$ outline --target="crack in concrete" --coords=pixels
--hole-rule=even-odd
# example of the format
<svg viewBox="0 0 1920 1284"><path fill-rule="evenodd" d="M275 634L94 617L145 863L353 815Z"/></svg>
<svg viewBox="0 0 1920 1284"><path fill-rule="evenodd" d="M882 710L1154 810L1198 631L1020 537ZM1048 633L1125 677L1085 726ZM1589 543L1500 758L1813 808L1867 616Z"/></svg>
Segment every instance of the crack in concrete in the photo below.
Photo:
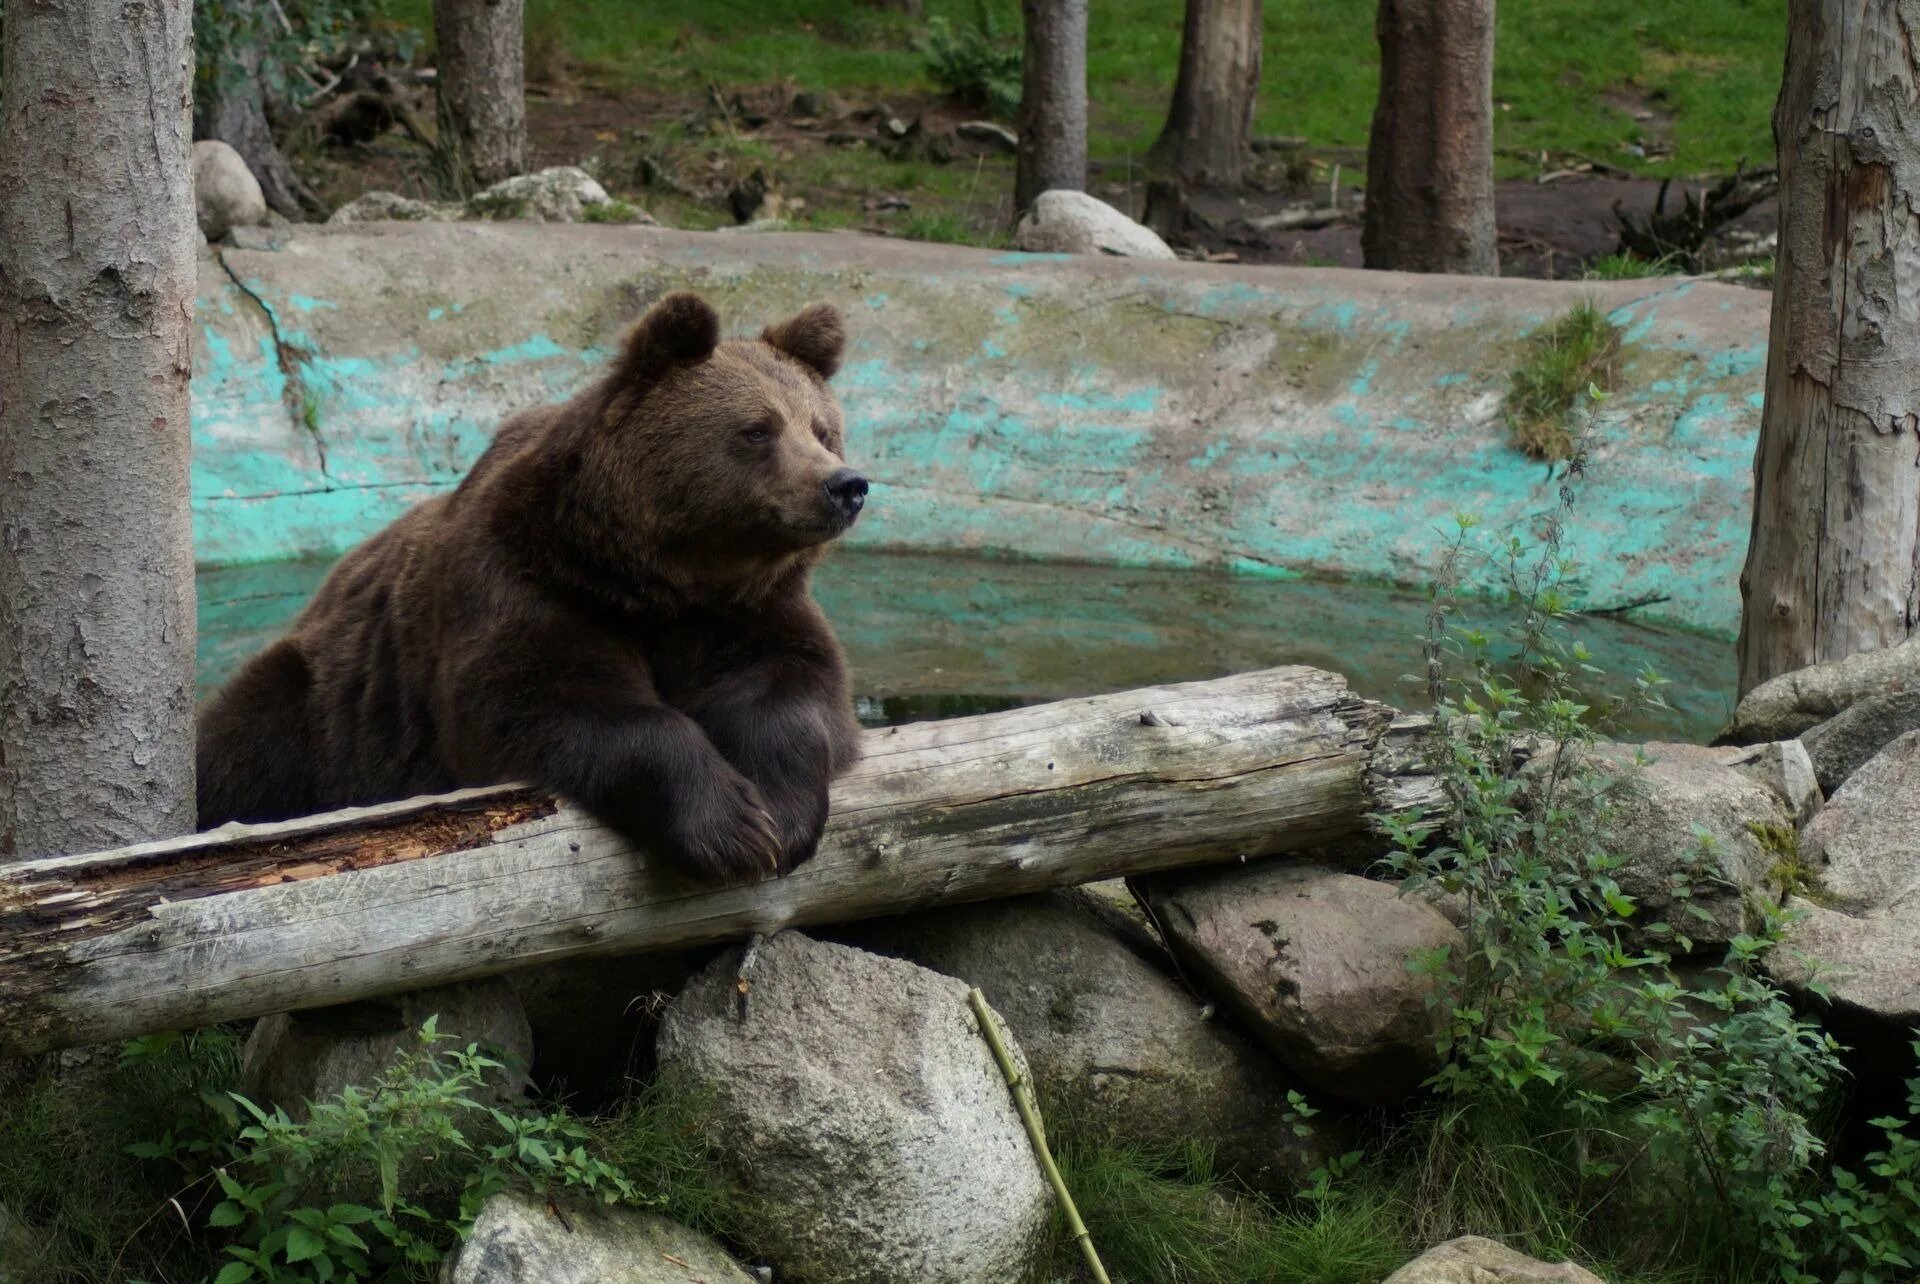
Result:
<svg viewBox="0 0 1920 1284"><path fill-rule="evenodd" d="M304 428L312 439L321 475L331 481L325 441L320 432L317 415L317 405L307 393L303 368L307 357L305 350L287 341L281 333L276 314L261 295L247 284L227 260L222 249L214 247L213 256L234 286L257 307L269 327L277 362L285 380L285 399L296 425Z"/></svg>

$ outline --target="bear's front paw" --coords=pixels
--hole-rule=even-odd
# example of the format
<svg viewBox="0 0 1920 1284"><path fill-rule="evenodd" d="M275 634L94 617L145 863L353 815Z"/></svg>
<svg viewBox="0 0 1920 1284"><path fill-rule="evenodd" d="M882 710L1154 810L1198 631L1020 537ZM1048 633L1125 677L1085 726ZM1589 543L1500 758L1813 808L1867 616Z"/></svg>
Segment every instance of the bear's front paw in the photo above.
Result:
<svg viewBox="0 0 1920 1284"><path fill-rule="evenodd" d="M729 773L712 778L705 786L684 799L669 820L665 844L667 856L685 871L709 881L750 882L781 872L781 840L778 827L754 784L737 774Z"/></svg>
<svg viewBox="0 0 1920 1284"><path fill-rule="evenodd" d="M826 789L815 790L791 790L769 793L779 837L781 853L778 873L785 875L814 857L829 813Z"/></svg>

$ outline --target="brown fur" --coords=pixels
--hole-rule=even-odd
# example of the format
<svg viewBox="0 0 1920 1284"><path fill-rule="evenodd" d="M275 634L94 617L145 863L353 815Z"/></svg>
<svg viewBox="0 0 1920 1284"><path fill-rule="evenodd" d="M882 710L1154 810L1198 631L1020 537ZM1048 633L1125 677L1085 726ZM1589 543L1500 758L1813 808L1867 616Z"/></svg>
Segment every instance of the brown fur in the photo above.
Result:
<svg viewBox="0 0 1920 1284"><path fill-rule="evenodd" d="M343 558L284 638L250 660L200 714L198 747L200 822L260 821L510 779L527 779L577 801L636 844L703 878L746 879L792 868L812 855L826 815L828 782L856 759L858 742L841 651L808 589L810 568L856 515L866 484L844 466L843 416L827 385L845 342L838 313L817 304L751 341L718 341L718 318L700 298L680 293L664 299L631 329L609 374L573 400L511 417L456 491L421 504Z"/></svg>

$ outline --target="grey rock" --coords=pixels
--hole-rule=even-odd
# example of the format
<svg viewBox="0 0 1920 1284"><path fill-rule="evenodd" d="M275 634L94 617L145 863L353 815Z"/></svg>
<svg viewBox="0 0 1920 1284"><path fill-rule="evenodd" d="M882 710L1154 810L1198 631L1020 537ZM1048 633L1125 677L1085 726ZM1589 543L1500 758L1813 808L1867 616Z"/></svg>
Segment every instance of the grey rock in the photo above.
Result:
<svg viewBox="0 0 1920 1284"><path fill-rule="evenodd" d="M496 1194L482 1206L467 1237L441 1269L442 1284L753 1284L756 1278L707 1237L658 1215L634 1209L612 1208L568 1202L564 1222L547 1208L547 1200L520 1192Z"/></svg>
<svg viewBox="0 0 1920 1284"><path fill-rule="evenodd" d="M26 1284L31 1277L30 1271L40 1260L40 1246L31 1228L15 1216L4 1204L0 1204L0 1284Z"/></svg>
<svg viewBox="0 0 1920 1284"><path fill-rule="evenodd" d="M1018 135L1012 130L991 121L976 120L963 122L955 126L955 134L959 139L981 144L1007 155L1012 155L1018 152Z"/></svg>
<svg viewBox="0 0 1920 1284"><path fill-rule="evenodd" d="M327 222L338 224L373 222L378 221L447 222L459 219L463 212L461 205L423 201L389 192L375 191L366 193L333 211Z"/></svg>
<svg viewBox="0 0 1920 1284"><path fill-rule="evenodd" d="M737 985L738 955L725 955L696 977L668 1009L659 1037L660 1062L712 1093L715 1141L736 1160L750 1242L794 1278L815 1284L961 1284L1026 1278L1045 1252L1051 1198L1005 1083L967 1005L965 985L920 967L785 931L766 941L751 963L744 996Z"/></svg>
<svg viewBox="0 0 1920 1284"><path fill-rule="evenodd" d="M1618 782L1610 794L1610 839L1625 863L1615 874L1622 890L1636 901L1636 922L1666 921L1696 942L1721 945L1746 929L1746 897L1770 888L1782 859L1781 843L1791 843L1793 819L1782 796L1724 762L1724 751L1683 744L1650 743L1644 746L1602 745L1592 751L1591 764ZM1672 893L1686 879L1691 879L1691 902L1705 917L1685 912ZM1635 762L1642 750L1648 761Z"/></svg>
<svg viewBox="0 0 1920 1284"><path fill-rule="evenodd" d="M1147 895L1170 945L1191 977L1230 1005L1284 1064L1327 1094L1361 1104L1391 1104L1407 1098L1436 1068L1444 1010L1430 1004L1435 982L1406 966L1415 953L1465 946L1459 933L1436 908L1389 885L1318 866L1269 861L1239 868L1146 880Z"/></svg>
<svg viewBox="0 0 1920 1284"><path fill-rule="evenodd" d="M1775 677L1751 690L1739 703L1731 723L1719 738L1725 743L1743 744L1793 738L1869 696L1920 688L1920 638L1897 646L1860 654Z"/></svg>
<svg viewBox="0 0 1920 1284"><path fill-rule="evenodd" d="M255 226L265 223L268 211L260 184L240 154L229 144L215 140L205 140L192 144L190 164L197 221L208 241L218 241L236 227Z"/></svg>
<svg viewBox="0 0 1920 1284"><path fill-rule="evenodd" d="M471 216L495 219L516 219L540 222L578 222L588 207L607 203L610 198L602 185L583 170L574 166L560 166L506 179L481 191L468 202L467 211Z"/></svg>
<svg viewBox="0 0 1920 1284"><path fill-rule="evenodd" d="M1809 754L1819 785L1830 795L1839 789L1851 775L1898 736L1920 728L1920 687L1866 696L1833 717L1804 733L1800 740Z"/></svg>
<svg viewBox="0 0 1920 1284"><path fill-rule="evenodd" d="M1126 912L1094 892L1078 889L900 916L843 929L842 939L902 957L980 988L1018 1037L1045 1098L1071 1107L1079 1124L1118 1138L1172 1148L1196 1141L1211 1145L1221 1166L1281 1197L1296 1193L1312 1170L1336 1152L1332 1128L1301 1139L1288 1118L1287 1089L1306 1087L1241 1034L1214 1018L1163 970L1164 950Z"/></svg>
<svg viewBox="0 0 1920 1284"><path fill-rule="evenodd" d="M1817 884L1816 901L1828 908L1855 915L1885 908L1920 886L1920 731L1911 731L1893 740L1853 774L1800 836L1800 862Z"/></svg>
<svg viewBox="0 0 1920 1284"><path fill-rule="evenodd" d="M1787 740L1750 746L1722 748L1719 752L1724 763L1767 786L1785 803L1796 825L1803 825L1817 813L1825 801L1825 792L1807 747L1801 740Z"/></svg>
<svg viewBox="0 0 1920 1284"><path fill-rule="evenodd" d="M1081 191L1054 190L1042 193L1019 222L1014 238L1018 249L1031 252L1082 254L1104 254L1137 258L1171 260L1177 257L1159 236L1104 202Z"/></svg>
<svg viewBox="0 0 1920 1284"><path fill-rule="evenodd" d="M1600 1277L1572 1263L1549 1264L1527 1256L1491 1240L1477 1236L1464 1236L1435 1246L1390 1276L1383 1284L1604 1284Z"/></svg>
<svg viewBox="0 0 1920 1284"><path fill-rule="evenodd" d="M277 1104L296 1118L304 1116L309 1101L330 1097L349 1084L365 1085L374 1081L400 1054L420 1049L419 1030L432 1017L440 1034L452 1037L440 1047L462 1047L476 1042L510 1064L491 1086L495 1100L509 1100L525 1090L524 1072L532 1058L532 1041L526 1013L510 984L498 978L415 991L391 997L268 1016L257 1022L242 1052L241 1076L245 1090L256 1102Z"/></svg>

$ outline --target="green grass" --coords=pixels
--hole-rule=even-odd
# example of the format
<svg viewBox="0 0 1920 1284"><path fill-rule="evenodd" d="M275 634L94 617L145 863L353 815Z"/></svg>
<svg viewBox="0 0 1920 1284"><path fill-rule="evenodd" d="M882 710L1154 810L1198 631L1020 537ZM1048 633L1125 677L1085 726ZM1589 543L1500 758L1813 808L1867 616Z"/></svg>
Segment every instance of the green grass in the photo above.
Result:
<svg viewBox="0 0 1920 1284"><path fill-rule="evenodd" d="M1784 11L1774 0L1530 0L1498 7L1496 50L1496 146L1512 151L1574 151L1650 174L1692 175L1730 170L1743 156L1757 166L1772 158L1769 120L1784 52ZM739 6L710 0L606 0L590 5L531 0L526 17L543 60L555 43L587 74L619 84L691 91L781 83L871 100L937 93L916 45L926 25L854 0L764 0L743 23ZM1257 133L1306 135L1315 147L1364 147L1378 81L1372 3L1327 4L1320 0L1267 0L1265 72L1256 117ZM1144 151L1162 122L1177 63L1182 9L1163 0L1107 0L1092 10L1088 59L1094 102L1092 149L1097 159L1117 161ZM1622 149L1650 133L1630 112L1637 105L1671 116L1671 158L1638 162ZM927 15L965 24L977 10L974 0L926 0ZM428 0L394 0L392 17L430 32ZM1005 30L1018 32L1017 5L993 0L988 7Z"/></svg>
<svg viewBox="0 0 1920 1284"><path fill-rule="evenodd" d="M1606 392L1617 372L1621 342L1619 330L1591 300L1583 301L1531 337L1521 364L1512 373L1503 408L1507 424L1516 446L1534 459L1557 460L1569 457L1575 445L1568 424L1572 410L1591 384Z"/></svg>
<svg viewBox="0 0 1920 1284"><path fill-rule="evenodd" d="M1587 280L1616 280L1639 279L1684 273L1684 267L1675 257L1669 256L1654 260L1643 259L1629 253L1616 253L1588 262L1584 274Z"/></svg>

